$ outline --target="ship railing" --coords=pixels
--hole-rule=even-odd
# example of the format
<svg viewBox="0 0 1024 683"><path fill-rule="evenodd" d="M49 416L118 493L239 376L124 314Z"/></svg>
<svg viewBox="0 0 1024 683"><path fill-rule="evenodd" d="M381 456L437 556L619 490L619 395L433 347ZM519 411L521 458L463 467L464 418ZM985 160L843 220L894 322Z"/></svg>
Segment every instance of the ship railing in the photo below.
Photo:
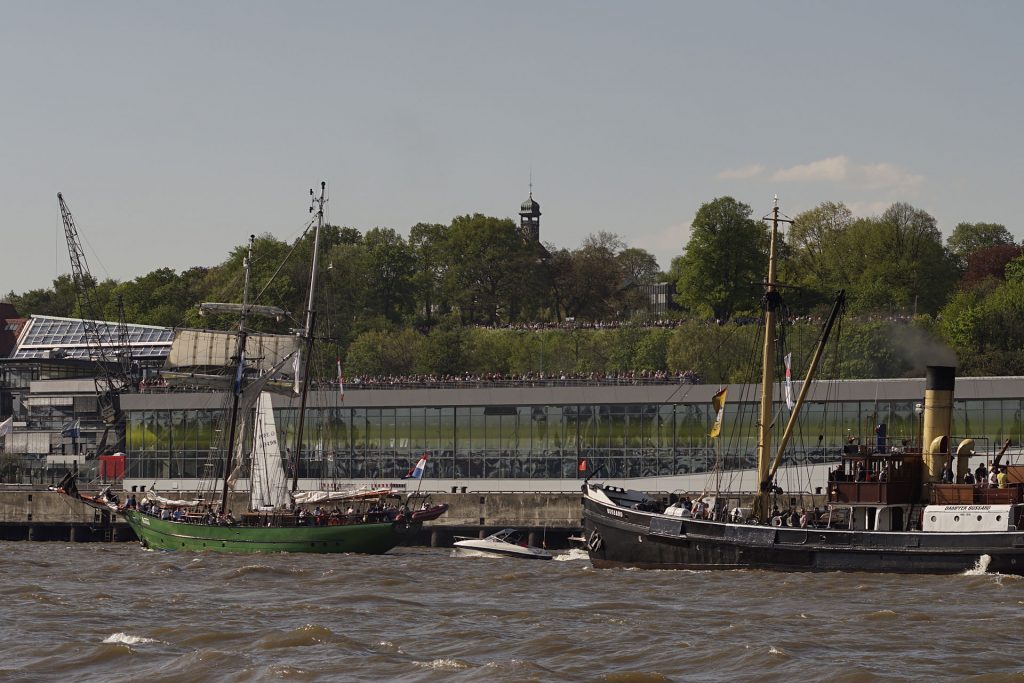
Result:
<svg viewBox="0 0 1024 683"><path fill-rule="evenodd" d="M1020 487L998 488L989 488L984 485L960 484L941 484L937 483L932 485L930 501L932 505L1017 505L1022 499Z"/></svg>
<svg viewBox="0 0 1024 683"><path fill-rule="evenodd" d="M828 493L828 502L837 503L861 504L866 503L889 504L910 503L916 499L917 483L910 479L899 481L836 481L830 482Z"/></svg>

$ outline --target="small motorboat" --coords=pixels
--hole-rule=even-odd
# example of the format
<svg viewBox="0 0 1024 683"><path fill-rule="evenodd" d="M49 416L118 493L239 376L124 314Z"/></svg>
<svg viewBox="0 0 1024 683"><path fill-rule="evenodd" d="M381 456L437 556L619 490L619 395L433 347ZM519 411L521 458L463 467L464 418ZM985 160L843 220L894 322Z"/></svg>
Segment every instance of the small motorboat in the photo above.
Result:
<svg viewBox="0 0 1024 683"><path fill-rule="evenodd" d="M515 529L507 528L490 535L485 538L459 537L454 544L458 554L477 556L497 556L548 560L552 559L552 554L544 549L528 545L523 533Z"/></svg>

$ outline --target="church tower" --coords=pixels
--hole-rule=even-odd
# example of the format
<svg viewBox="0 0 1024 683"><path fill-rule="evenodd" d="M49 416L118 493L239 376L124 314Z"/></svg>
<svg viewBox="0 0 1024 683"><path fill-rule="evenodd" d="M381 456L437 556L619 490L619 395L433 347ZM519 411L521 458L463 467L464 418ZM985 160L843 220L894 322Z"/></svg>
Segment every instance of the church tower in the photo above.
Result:
<svg viewBox="0 0 1024 683"><path fill-rule="evenodd" d="M532 182L529 198L522 203L520 213L520 230L525 239L536 243L540 241L540 219L541 213L539 204L532 198Z"/></svg>

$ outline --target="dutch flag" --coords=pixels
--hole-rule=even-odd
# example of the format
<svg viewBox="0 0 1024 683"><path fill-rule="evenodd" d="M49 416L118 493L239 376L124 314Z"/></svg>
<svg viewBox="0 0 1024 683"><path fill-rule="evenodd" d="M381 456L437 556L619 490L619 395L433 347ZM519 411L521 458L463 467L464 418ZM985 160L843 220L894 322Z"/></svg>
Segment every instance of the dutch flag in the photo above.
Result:
<svg viewBox="0 0 1024 683"><path fill-rule="evenodd" d="M403 478L408 478L421 479L423 475L428 457L428 454L424 453L416 464Z"/></svg>

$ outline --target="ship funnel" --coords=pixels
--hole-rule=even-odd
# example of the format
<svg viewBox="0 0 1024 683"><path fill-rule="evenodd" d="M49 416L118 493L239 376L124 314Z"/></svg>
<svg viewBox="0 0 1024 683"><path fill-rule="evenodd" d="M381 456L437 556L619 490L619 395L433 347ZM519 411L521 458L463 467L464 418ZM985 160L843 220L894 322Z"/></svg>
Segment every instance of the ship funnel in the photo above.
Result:
<svg viewBox="0 0 1024 683"><path fill-rule="evenodd" d="M941 473L949 454L949 437L951 433L952 423L953 394L955 382L955 368L947 366L928 366L926 372L922 440L925 450L923 454L923 483L941 481Z"/></svg>

